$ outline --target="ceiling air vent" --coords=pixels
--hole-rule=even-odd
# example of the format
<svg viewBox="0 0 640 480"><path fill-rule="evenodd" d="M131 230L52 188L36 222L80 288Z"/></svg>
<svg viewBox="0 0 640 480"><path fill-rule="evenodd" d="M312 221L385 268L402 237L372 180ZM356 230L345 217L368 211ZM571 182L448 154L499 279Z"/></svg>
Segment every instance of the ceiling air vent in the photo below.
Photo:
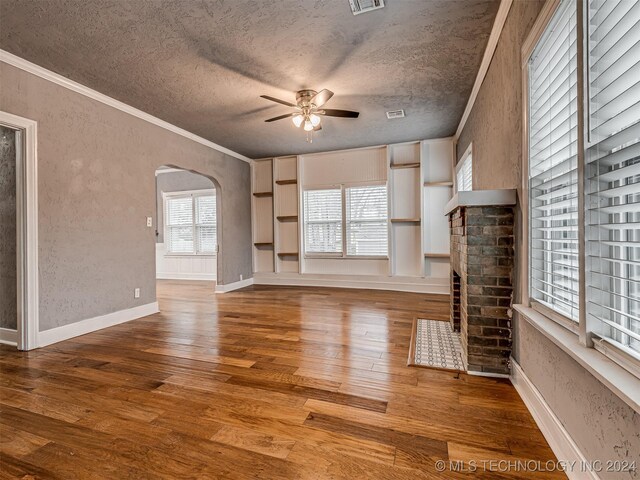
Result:
<svg viewBox="0 0 640 480"><path fill-rule="evenodd" d="M405 116L404 110L401 109L399 110L385 112L388 119L391 119L404 118Z"/></svg>
<svg viewBox="0 0 640 480"><path fill-rule="evenodd" d="M354 15L356 15L379 9L384 7L384 0L349 0L350 6L352 11Z"/></svg>

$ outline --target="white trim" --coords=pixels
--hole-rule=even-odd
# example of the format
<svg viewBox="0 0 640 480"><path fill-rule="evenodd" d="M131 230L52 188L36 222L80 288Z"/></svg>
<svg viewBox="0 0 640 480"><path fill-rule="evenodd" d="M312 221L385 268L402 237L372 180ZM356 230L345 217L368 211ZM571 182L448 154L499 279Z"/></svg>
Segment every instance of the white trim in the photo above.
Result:
<svg viewBox="0 0 640 480"><path fill-rule="evenodd" d="M17 345L17 330L10 329L4 328L0 328L0 344L4 344L16 347Z"/></svg>
<svg viewBox="0 0 640 480"><path fill-rule="evenodd" d="M17 237L17 283L18 305L17 346L20 350L29 350L37 347L37 333L39 329L39 287L38 264L38 177L37 154L37 122L5 112L0 111L0 123L20 131L21 145L17 144L16 175Z"/></svg>
<svg viewBox="0 0 640 480"><path fill-rule="evenodd" d="M475 82L468 101L454 137L454 142L457 142L472 110L478 94L489 68L510 9L513 0L501 0L488 41L481 64L476 77Z"/></svg>
<svg viewBox="0 0 640 480"><path fill-rule="evenodd" d="M158 118L76 82L30 62L1 49L0 51L0 61L42 78L63 87L124 112L196 142L245 162L252 162L249 158L194 134Z"/></svg>
<svg viewBox="0 0 640 480"><path fill-rule="evenodd" d="M72 338L143 317L159 312L158 302L153 302L148 304L142 305L127 309L118 311L92 318L47 330L38 333L38 347L42 347Z"/></svg>
<svg viewBox="0 0 640 480"><path fill-rule="evenodd" d="M215 289L215 293L220 293L220 294L243 288L254 284L254 278L243 279L243 280L224 285L216 284Z"/></svg>
<svg viewBox="0 0 640 480"><path fill-rule="evenodd" d="M165 272L156 274L156 279L161 280L179 280L202 281L216 281L217 277L215 273L184 273Z"/></svg>
<svg viewBox="0 0 640 480"><path fill-rule="evenodd" d="M565 462L568 466L564 472L570 480L596 480L600 478L596 472L590 471L582 471L589 462L570 435L535 386L527 376L518 363L511 359L512 366L511 381L530 412L539 428L556 456L560 462Z"/></svg>
<svg viewBox="0 0 640 480"><path fill-rule="evenodd" d="M175 191L171 191L167 192L163 191L161 193L163 198L170 197L176 197L199 196L211 196L216 194L216 188L212 189L201 189L193 190Z"/></svg>
<svg viewBox="0 0 640 480"><path fill-rule="evenodd" d="M593 348L589 348L581 344L577 335L559 324L531 308L520 304L514 305L514 309L537 330L584 368L634 410L640 413L640 379L612 360Z"/></svg>
<svg viewBox="0 0 640 480"><path fill-rule="evenodd" d="M166 167L164 168L159 168L155 171L155 175L156 177L161 174L174 173L185 172L192 173L188 170L170 167Z"/></svg>
<svg viewBox="0 0 640 480"><path fill-rule="evenodd" d="M407 292L449 295L450 284L448 278L442 278L402 277L327 274L263 273L254 273L254 284L261 285L302 286L380 290Z"/></svg>

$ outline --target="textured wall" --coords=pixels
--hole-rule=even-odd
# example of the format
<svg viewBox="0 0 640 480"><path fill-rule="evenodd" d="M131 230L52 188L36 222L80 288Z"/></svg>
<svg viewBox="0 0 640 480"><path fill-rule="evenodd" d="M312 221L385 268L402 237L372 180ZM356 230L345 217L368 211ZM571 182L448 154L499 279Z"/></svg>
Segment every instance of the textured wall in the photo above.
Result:
<svg viewBox="0 0 640 480"><path fill-rule="evenodd" d="M211 176L220 182L222 232L219 239L223 259L217 275L221 284L237 281L241 274L251 278L250 170L248 164L3 63L0 63L0 109L38 121L40 328L44 330L155 301L155 229L146 227L145 216L153 216L155 211L155 170L162 165L174 165ZM133 299L134 287L141 287L141 299Z"/></svg>
<svg viewBox="0 0 640 480"><path fill-rule="evenodd" d="M520 168L522 136L522 79L520 67L521 46L544 3L544 0L514 0L488 71L457 145L457 156L458 162L469 145L473 141L473 189L489 189L516 188L520 182Z"/></svg>
<svg viewBox="0 0 640 480"><path fill-rule="evenodd" d="M17 329L17 274L16 251L16 157L15 132L10 129L0 126L0 328Z"/></svg>
<svg viewBox="0 0 640 480"><path fill-rule="evenodd" d="M593 461L623 460L634 461L640 466L640 414L632 409L588 372L523 319L518 318L516 335L519 353L517 360L577 444L588 460ZM634 474L617 472L600 472L600 478L604 480L626 480L640 478L640 470Z"/></svg>
<svg viewBox="0 0 640 480"><path fill-rule="evenodd" d="M640 418L636 413L599 381L516 314L513 324L513 356L550 406L586 456L587 460L612 460L624 458L637 458L640 450ZM535 20L543 2L515 0L511 9L488 72L457 146L458 160L469 144L473 141L473 175L474 189L516 188L520 186L522 130L521 46ZM602 472L601 478L615 480L638 478L633 476ZM521 224L522 212L519 205L516 212L516 220L519 230L518 239L522 238ZM517 242L516 256L527 256L520 243ZM516 267L513 281L517 283L519 271Z"/></svg>
<svg viewBox="0 0 640 480"><path fill-rule="evenodd" d="M211 189L215 188L214 183L207 177L187 171L180 172L162 173L156 177L156 219L155 224L157 232L156 243L164 243L164 208L162 194L164 192L176 192L192 190Z"/></svg>

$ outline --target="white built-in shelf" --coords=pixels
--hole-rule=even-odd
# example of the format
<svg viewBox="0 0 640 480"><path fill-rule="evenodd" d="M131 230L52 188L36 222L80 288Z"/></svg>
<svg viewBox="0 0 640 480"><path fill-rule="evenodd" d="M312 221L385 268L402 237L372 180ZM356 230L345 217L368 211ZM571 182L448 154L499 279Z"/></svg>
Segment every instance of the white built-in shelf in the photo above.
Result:
<svg viewBox="0 0 640 480"><path fill-rule="evenodd" d="M255 197L271 197L273 196L273 192L254 192L253 195Z"/></svg>
<svg viewBox="0 0 640 480"><path fill-rule="evenodd" d="M424 185L426 187L453 187L453 182L449 181L442 181L440 182L425 182Z"/></svg>
<svg viewBox="0 0 640 480"><path fill-rule="evenodd" d="M449 258L451 254L447 253L425 253L424 256L426 258Z"/></svg>
<svg viewBox="0 0 640 480"><path fill-rule="evenodd" d="M278 185L293 185L297 184L297 180L295 179L289 179L287 180L276 180L275 184L276 183Z"/></svg>
<svg viewBox="0 0 640 480"><path fill-rule="evenodd" d="M298 216L296 215L289 215L287 216L277 216L277 220L281 222L287 222L296 221L298 220Z"/></svg>
<svg viewBox="0 0 640 480"><path fill-rule="evenodd" d="M421 163L418 162L414 163L409 163L391 164L390 167L392 169L399 169L416 168L420 168L420 164Z"/></svg>
<svg viewBox="0 0 640 480"><path fill-rule="evenodd" d="M418 218L393 218L389 220L392 223L420 223L422 219Z"/></svg>

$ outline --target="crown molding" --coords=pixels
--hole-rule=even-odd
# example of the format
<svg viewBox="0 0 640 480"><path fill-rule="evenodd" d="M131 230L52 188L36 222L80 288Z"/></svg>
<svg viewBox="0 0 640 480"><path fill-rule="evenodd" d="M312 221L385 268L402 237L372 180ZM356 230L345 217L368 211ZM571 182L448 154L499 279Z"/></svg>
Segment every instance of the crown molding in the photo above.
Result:
<svg viewBox="0 0 640 480"><path fill-rule="evenodd" d="M477 74L473 88L454 137L456 143L460 136L473 107L478 94L489 68L505 23L512 4L514 0L501 0L501 1L488 41L480 67Z"/></svg>
<svg viewBox="0 0 640 480"><path fill-rule="evenodd" d="M190 132L167 122L90 88L44 68L28 61L22 58L0 49L0 61L13 66L75 92L102 103L110 106L128 114L177 134L215 150L240 160L250 163L251 159Z"/></svg>

